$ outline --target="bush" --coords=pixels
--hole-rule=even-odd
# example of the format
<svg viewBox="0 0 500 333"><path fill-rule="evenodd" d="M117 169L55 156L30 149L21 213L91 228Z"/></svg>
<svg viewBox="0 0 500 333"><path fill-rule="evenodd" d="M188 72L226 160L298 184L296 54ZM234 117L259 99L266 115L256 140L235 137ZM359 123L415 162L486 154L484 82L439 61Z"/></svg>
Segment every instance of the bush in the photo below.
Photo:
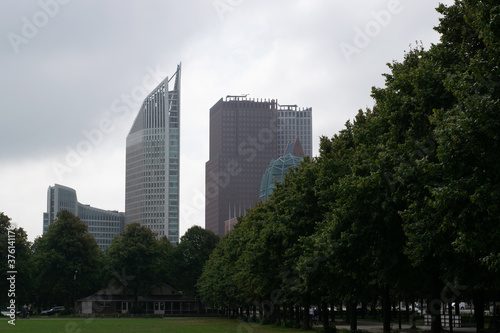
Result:
<svg viewBox="0 0 500 333"><path fill-rule="evenodd" d="M133 314L142 314L143 312L143 311L142 307L138 306L133 306L129 309L128 313Z"/></svg>
<svg viewBox="0 0 500 333"><path fill-rule="evenodd" d="M58 313L58 316L72 315L74 313L74 309L73 308L70 308L66 309Z"/></svg>
<svg viewBox="0 0 500 333"><path fill-rule="evenodd" d="M325 329L324 327L322 331L322 332L327 333L337 333L337 331L336 327L329 326L329 327Z"/></svg>

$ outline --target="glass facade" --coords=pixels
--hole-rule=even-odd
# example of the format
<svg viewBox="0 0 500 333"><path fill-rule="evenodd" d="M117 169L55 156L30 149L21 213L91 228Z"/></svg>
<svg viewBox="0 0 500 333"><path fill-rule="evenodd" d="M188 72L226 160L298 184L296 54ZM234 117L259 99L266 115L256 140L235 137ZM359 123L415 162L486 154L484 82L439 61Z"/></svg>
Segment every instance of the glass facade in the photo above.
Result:
<svg viewBox="0 0 500 333"><path fill-rule="evenodd" d="M312 108L299 108L295 105L280 105L277 113L278 115L278 150L280 154L284 152L288 144L295 141L298 137L302 145L305 156L312 157Z"/></svg>
<svg viewBox="0 0 500 333"><path fill-rule="evenodd" d="M95 238L99 246L103 251L107 249L114 238L120 234L124 229L125 214L123 212L104 210L85 205L78 202L76 192L74 189L64 186L56 184L55 186L49 186L47 193L47 212L43 214L44 218L43 225L43 231L44 235L48 231L49 227L54 221L61 210L67 210L79 217L81 221L87 225L89 233Z"/></svg>
<svg viewBox="0 0 500 333"><path fill-rule="evenodd" d="M312 108L301 109L294 105L279 105L277 100L251 99L243 96L227 96L225 100L221 98L210 110L210 149L209 160L206 164L205 191L205 228L219 235L224 235L226 228L235 217L242 216L259 201L259 188L263 175L271 160L279 158L288 147L299 139L303 146L303 153L307 156L312 156Z"/></svg>
<svg viewBox="0 0 500 333"><path fill-rule="evenodd" d="M284 179L285 174L289 172L290 168L297 167L303 159L303 158L298 157L291 154L286 154L286 155L270 162L269 166L263 176L260 187L260 193L259 197L261 201L267 201L272 193L276 187L275 182L282 183Z"/></svg>
<svg viewBox="0 0 500 333"><path fill-rule="evenodd" d="M179 216L180 162L180 73L181 69L179 64L176 72L171 78L167 78L156 87L145 99L142 105L126 140L126 188L125 223L139 223L156 233L158 237L167 236L170 241L176 243L179 239ZM173 80L173 89L169 91L169 83Z"/></svg>

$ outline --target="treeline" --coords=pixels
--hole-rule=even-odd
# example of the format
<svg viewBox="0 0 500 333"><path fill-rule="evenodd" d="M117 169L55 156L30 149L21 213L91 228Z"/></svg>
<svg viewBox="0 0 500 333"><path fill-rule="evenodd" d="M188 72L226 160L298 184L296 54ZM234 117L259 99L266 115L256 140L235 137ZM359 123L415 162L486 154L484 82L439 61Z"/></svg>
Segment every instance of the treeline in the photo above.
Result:
<svg viewBox="0 0 500 333"><path fill-rule="evenodd" d="M426 299L432 319L432 331L438 333L442 328L440 318L441 304L473 299L478 329L484 328L484 303L498 299L500 282L500 6L494 1L462 0L449 7L441 5L437 9L443 16L436 30L441 34L441 42L425 50L418 45L405 54L403 61L390 63L384 87L371 90L375 103L372 110L360 111L352 122L348 121L342 131L331 138L322 137L318 157L303 162L300 167L289 173L267 202L256 205L219 243L205 266L198 284L200 294L205 302L242 316L249 316L255 308L271 320L280 323L286 316L296 318L297 309L302 308L305 328L310 304L322 307L325 316L329 307L342 303L353 309L361 302L382 303L385 332L390 332L390 308L394 301ZM351 323L355 323L356 311L352 311Z"/></svg>
<svg viewBox="0 0 500 333"><path fill-rule="evenodd" d="M214 233L197 226L190 228L181 238L181 243L175 246L165 237L158 239L151 230L136 223L127 225L125 231L115 238L105 254L99 247L94 237L88 232L88 228L79 218L68 211L63 210L57 214L57 218L49 228L48 232L31 243L27 240L27 235L23 229L14 227L7 215L0 213L0 252L1 256L0 269L0 306L5 309L12 298L6 294L10 283L7 279L7 272L13 270L8 267L8 230L12 230L15 235L14 249L16 277L15 284L15 297L16 307L19 311L24 304L30 304L37 310L50 308L57 305L65 305L67 315L73 313L75 300L91 295L103 289L114 291L119 290L123 293L135 296L135 303L132 312L141 313L137 300L138 295L147 295L153 286L165 283L193 298L197 295L195 284L202 273L202 268L219 239Z"/></svg>

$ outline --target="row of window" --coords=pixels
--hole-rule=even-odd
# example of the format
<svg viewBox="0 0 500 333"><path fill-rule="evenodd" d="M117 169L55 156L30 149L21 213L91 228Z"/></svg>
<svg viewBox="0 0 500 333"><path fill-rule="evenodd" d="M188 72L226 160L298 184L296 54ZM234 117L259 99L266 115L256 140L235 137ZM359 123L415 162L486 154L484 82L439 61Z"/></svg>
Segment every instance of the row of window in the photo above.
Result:
<svg viewBox="0 0 500 333"><path fill-rule="evenodd" d="M312 117L312 113L311 111L307 112L295 111L278 111L278 118L282 117L301 118L310 118Z"/></svg>
<svg viewBox="0 0 500 333"><path fill-rule="evenodd" d="M97 226L104 227L112 227L117 228L121 227L122 223L123 222L112 222L94 221L88 220L82 217L81 217L89 227L93 227Z"/></svg>
<svg viewBox="0 0 500 333"><path fill-rule="evenodd" d="M297 124L298 125L311 125L311 119L302 119L288 118L286 119L279 119L278 124L283 125Z"/></svg>

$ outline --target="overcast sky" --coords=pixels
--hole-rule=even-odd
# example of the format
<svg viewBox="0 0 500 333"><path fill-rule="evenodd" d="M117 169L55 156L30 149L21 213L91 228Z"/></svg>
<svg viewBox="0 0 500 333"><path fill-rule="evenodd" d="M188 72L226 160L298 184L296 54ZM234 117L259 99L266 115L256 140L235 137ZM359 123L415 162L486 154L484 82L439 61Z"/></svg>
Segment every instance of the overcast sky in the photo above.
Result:
<svg viewBox="0 0 500 333"><path fill-rule="evenodd" d="M313 153L317 155L319 136L333 136L361 109L374 106L370 94L372 86L384 86L382 74L388 72L387 63L400 59L418 40L426 48L440 40L433 28L438 24L437 1L427 0L182 0L98 0L1 0L0 5L0 116L0 209L27 232L31 241L41 235L48 186L58 183L76 189L79 202L103 209L124 211L125 183L125 139L139 108L146 90L150 90L165 77L173 74L178 63L182 62L181 97L181 235L193 225L204 226L204 169L208 159L209 109L219 98L234 94L249 94L250 98L277 99L279 103L313 108Z"/></svg>

